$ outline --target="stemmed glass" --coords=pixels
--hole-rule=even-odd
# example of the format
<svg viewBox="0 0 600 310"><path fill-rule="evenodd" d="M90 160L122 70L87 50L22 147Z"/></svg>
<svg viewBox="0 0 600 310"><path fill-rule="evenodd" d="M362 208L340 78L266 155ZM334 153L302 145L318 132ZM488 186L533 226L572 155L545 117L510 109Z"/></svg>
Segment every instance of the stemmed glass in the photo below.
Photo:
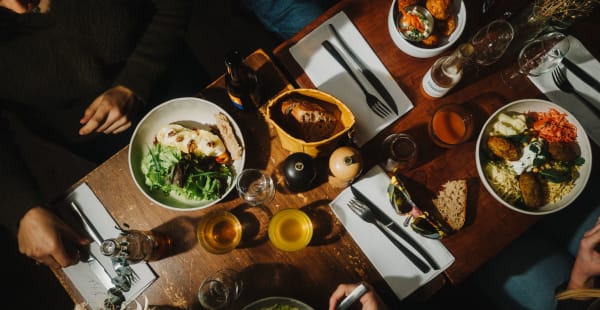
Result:
<svg viewBox="0 0 600 310"><path fill-rule="evenodd" d="M251 169L245 169L236 177L236 188L240 197L247 203L254 206L264 204L270 202L275 193L275 186L271 177L264 170L249 168Z"/></svg>
<svg viewBox="0 0 600 310"><path fill-rule="evenodd" d="M503 19L497 19L483 27L470 39L475 51L472 59L478 64L483 66L487 66L494 63L503 56L513 39L515 34L513 27L510 23Z"/></svg>
<svg viewBox="0 0 600 310"><path fill-rule="evenodd" d="M531 42L523 47L519 54L517 64L507 71L503 72L502 77L503 80L509 87L516 78L523 76L539 76L554 69L563 59L569 50L570 46L569 41L564 33L556 32L550 32Z"/></svg>

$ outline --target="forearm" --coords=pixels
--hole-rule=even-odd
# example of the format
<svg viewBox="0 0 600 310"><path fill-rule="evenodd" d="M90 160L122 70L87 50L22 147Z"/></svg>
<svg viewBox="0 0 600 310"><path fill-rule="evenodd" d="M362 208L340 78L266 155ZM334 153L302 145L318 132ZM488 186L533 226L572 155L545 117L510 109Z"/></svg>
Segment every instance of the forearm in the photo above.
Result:
<svg viewBox="0 0 600 310"><path fill-rule="evenodd" d="M567 288L571 290L580 289L589 289L595 287L595 277L588 274L576 263L573 268L569 281Z"/></svg>

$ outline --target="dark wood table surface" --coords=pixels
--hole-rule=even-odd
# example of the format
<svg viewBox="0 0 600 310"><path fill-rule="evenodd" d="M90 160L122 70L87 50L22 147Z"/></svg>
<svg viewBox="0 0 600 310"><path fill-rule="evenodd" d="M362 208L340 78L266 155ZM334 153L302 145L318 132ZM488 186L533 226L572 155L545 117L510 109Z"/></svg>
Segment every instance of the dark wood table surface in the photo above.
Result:
<svg viewBox="0 0 600 310"><path fill-rule="evenodd" d="M331 211L328 204L341 190L327 184L327 164L325 159L318 160L319 174L314 187L304 193L294 193L286 190L278 168L289 152L283 150L275 132L260 113L244 113L236 110L228 103L222 77L197 95L219 104L234 116L244 133L247 147L246 166L265 169L273 175L278 188L274 201L266 207L251 207L243 204L234 191L218 204L205 210L182 212L165 209L151 202L137 189L129 172L127 146L78 182L74 187L83 182L87 183L119 225L126 223L132 228L157 230L168 234L174 242L173 250L167 257L149 264L159 277L144 293L152 305L165 305L185 309L198 309L197 290L202 280L217 269L230 268L239 270L245 278L245 288L240 298L231 308L236 309L257 299L269 296L288 296L304 301L317 309L325 309L331 292L341 282L367 281L373 284L385 300L396 299L385 282ZM428 101L418 93L418 86L423 75L436 58L426 59L411 58L397 49L387 34L386 17L391 1L377 0L364 1L356 0L341 2L296 36L280 45L273 53L276 64L261 50L247 57L247 61L259 74L264 94L267 98L293 86L312 87L311 83L286 50L321 22L343 8L416 107L362 148L367 170L379 160L377 149L383 137L392 132L407 132L417 138L420 154L416 167L406 174L412 196L420 204L427 204L444 181L462 177L469 180L468 221L460 232L444 239L443 243L456 258L455 263L442 275L410 297L416 299L434 292L447 281L457 285L536 222L539 217L520 214L503 207L488 194L478 179L474 159L475 139L453 149L441 149L430 142L426 129L426 123L433 108L438 105L453 102L469 105L478 117L478 130L487 116L506 103L518 99L544 96L531 84L525 83L513 89L502 87L498 73L507 63L500 63L468 77L445 98L435 101ZM306 249L290 253L276 250L266 238L266 224L273 213L284 208L301 208L310 214L316 226L313 241ZM195 231L199 219L208 212L219 209L230 210L240 218L244 226L244 238L240 247L227 254L217 255L208 253L197 242ZM469 20L463 39L488 20L475 12L480 5L466 0ZM76 303L84 301L77 290L60 269L54 272ZM598 39L580 32L579 38L598 57ZM596 158L598 147L594 145L593 150ZM288 79L280 73L281 68Z"/></svg>
<svg viewBox="0 0 600 310"><path fill-rule="evenodd" d="M277 47L273 52L278 61L298 87L313 88L313 84L289 52L289 48L319 25L341 10L345 12L414 105L413 109L362 147L363 155L367 160L367 165L373 165L381 160L381 141L389 134L395 132L406 132L415 137L419 148L419 156L416 167L404 174L409 181L407 186L417 205L428 206L442 184L451 179L467 179L469 184L467 220L464 228L458 233L443 239L443 243L455 257L457 261L444 272L451 283L458 284L536 222L541 217L521 214L502 206L488 193L479 179L475 163L475 153L476 139L483 124L492 113L507 103L524 98L548 99L527 79L511 88L504 85L499 74L517 60L515 55L505 55L499 62L488 67L476 68L467 68L462 81L443 98L430 101L420 93L419 86L425 73L438 58L452 52L452 48L438 57L422 59L412 57L399 50L390 37L387 25L387 17L391 2L387 0L349 0L340 2L291 39ZM437 147L428 136L427 124L433 110L440 105L449 103L463 104L473 111L476 121L473 137L469 142L451 149ZM495 1L499 4L486 17L481 14L481 1L464 1L467 9L467 24L459 42L465 42L481 27L507 10L522 6L522 1ZM566 32L575 35L597 58L600 54L600 40L591 29L599 30L598 13L569 28ZM598 146L591 141L594 160L598 159ZM593 164L592 181L598 179L598 166Z"/></svg>

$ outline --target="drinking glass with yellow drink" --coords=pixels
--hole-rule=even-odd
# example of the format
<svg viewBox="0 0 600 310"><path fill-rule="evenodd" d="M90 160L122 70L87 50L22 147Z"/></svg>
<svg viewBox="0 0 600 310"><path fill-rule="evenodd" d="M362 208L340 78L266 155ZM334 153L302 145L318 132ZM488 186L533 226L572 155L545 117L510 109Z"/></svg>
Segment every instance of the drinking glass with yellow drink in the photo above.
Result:
<svg viewBox="0 0 600 310"><path fill-rule="evenodd" d="M308 215L300 209L285 209L276 213L270 221L268 229L268 235L271 242L275 247L281 250L290 252L299 250L307 246L311 242L313 231L313 225Z"/></svg>
<svg viewBox="0 0 600 310"><path fill-rule="evenodd" d="M240 242L242 237L242 226L239 220L231 212L220 210L206 214L201 220L198 226L197 235L200 244L208 251L215 254L221 254L226 253L236 248Z"/></svg>

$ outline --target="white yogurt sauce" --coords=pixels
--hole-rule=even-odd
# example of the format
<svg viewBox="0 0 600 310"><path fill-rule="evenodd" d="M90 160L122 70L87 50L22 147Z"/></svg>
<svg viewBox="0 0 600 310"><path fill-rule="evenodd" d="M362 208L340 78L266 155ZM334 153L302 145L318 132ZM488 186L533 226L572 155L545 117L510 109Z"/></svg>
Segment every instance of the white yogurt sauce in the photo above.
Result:
<svg viewBox="0 0 600 310"><path fill-rule="evenodd" d="M523 147L523 152L521 158L516 161L508 161L508 163L513 169L517 175L519 175L526 171L531 171L533 167L534 160L539 157L540 151L541 153L542 143L539 141L535 141ZM532 151L532 145L537 152Z"/></svg>

